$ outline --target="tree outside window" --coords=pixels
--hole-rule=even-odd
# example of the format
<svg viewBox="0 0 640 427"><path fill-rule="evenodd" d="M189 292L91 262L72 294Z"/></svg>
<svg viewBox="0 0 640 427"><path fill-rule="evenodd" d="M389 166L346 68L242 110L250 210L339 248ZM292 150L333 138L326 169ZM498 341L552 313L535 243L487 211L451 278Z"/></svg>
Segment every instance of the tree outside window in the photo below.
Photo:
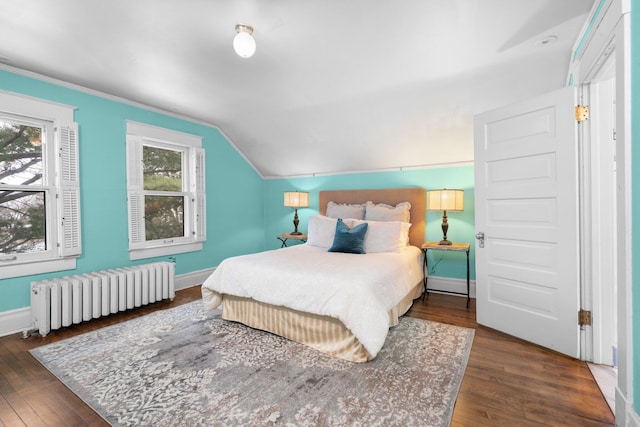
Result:
<svg viewBox="0 0 640 427"><path fill-rule="evenodd" d="M185 236L184 219L185 196L171 194L183 192L182 172L183 164L183 152L144 145L143 150L143 160L144 168L143 173L145 196L145 237L147 241Z"/></svg>
<svg viewBox="0 0 640 427"><path fill-rule="evenodd" d="M43 127L23 124L9 119L0 117L0 253L4 255L42 252L47 249L46 228L46 193L43 188L44 181L43 142Z"/></svg>

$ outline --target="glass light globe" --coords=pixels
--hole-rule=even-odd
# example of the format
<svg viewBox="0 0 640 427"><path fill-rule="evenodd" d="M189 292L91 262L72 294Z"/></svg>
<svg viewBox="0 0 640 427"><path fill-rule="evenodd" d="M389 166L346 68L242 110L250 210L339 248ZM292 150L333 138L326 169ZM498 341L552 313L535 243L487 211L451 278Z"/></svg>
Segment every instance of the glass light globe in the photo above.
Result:
<svg viewBox="0 0 640 427"><path fill-rule="evenodd" d="M240 31L234 38L233 42L233 46L235 51L240 57L244 58L248 58L252 56L255 52L256 48L256 43L253 37L249 33Z"/></svg>

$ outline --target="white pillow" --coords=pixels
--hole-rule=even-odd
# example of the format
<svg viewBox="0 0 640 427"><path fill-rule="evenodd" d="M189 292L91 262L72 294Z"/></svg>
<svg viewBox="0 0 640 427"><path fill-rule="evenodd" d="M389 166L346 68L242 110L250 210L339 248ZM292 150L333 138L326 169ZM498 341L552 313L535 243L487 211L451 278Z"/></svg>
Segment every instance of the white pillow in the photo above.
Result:
<svg viewBox="0 0 640 427"><path fill-rule="evenodd" d="M369 201L366 204L366 209L364 218L365 220L380 221L393 221L410 222L410 214L411 204L408 202L401 202L394 207L386 204L375 204Z"/></svg>
<svg viewBox="0 0 640 427"><path fill-rule="evenodd" d="M399 252L409 244L409 231L411 224L407 222L397 221L376 221L354 220L352 227L367 222L368 226L364 241L364 249L366 253L393 252Z"/></svg>
<svg viewBox="0 0 640 427"><path fill-rule="evenodd" d="M332 246L336 230L337 218L330 218L320 215L308 217L307 244L320 247L327 248L327 249Z"/></svg>
<svg viewBox="0 0 640 427"><path fill-rule="evenodd" d="M365 213L365 206L362 204L339 204L329 201L327 205L326 216L332 218L341 218L343 219L347 218L360 219L364 219Z"/></svg>

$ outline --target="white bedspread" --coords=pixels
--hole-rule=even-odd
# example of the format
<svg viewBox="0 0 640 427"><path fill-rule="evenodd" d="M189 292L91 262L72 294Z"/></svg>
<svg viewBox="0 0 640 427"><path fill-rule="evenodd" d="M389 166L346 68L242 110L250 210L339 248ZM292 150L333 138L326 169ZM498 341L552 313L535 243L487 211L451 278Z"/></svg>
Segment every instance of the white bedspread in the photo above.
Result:
<svg viewBox="0 0 640 427"><path fill-rule="evenodd" d="M324 249L306 244L225 259L203 285L202 290L205 309L212 310L221 304L223 293L250 298L261 302L339 319L359 340L374 358L384 343L389 327L389 310L396 306L422 278L421 250L410 245L402 253L376 253L360 255L328 252Z"/></svg>

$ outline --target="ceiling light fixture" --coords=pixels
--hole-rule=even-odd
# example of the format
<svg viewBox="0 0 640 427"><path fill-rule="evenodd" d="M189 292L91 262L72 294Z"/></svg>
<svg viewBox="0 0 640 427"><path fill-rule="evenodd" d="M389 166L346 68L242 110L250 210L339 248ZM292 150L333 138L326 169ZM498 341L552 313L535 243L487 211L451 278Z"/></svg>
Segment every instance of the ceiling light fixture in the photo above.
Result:
<svg viewBox="0 0 640 427"><path fill-rule="evenodd" d="M256 43L252 35L253 31L253 27L249 25L243 24L238 24L234 27L237 33L233 41L233 46L235 51L240 57L244 58L248 58L252 56L255 52L256 48Z"/></svg>

